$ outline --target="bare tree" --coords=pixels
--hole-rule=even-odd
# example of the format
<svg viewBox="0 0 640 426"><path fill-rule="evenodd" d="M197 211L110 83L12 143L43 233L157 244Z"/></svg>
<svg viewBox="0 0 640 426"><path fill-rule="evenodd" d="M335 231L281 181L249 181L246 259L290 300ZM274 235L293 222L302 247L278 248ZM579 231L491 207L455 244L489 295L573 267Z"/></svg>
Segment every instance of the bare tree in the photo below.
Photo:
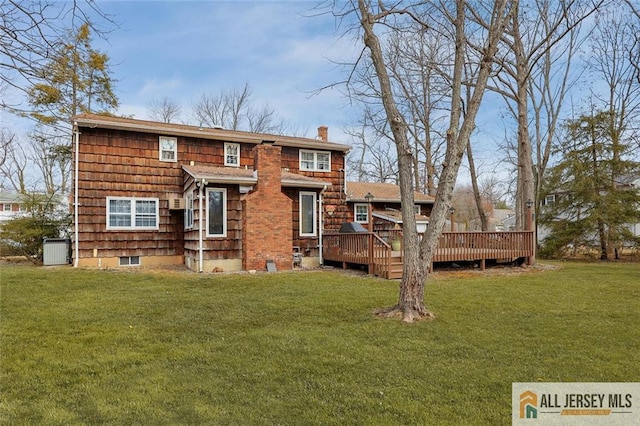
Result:
<svg viewBox="0 0 640 426"><path fill-rule="evenodd" d="M349 177L357 181L368 182L382 182L397 183L398 170L396 162L392 160L395 156L395 146L392 141L385 137L375 130L375 126L369 125L373 113L365 106L360 123L359 129L345 129L345 132L351 136L352 146L347 159L349 173Z"/></svg>
<svg viewBox="0 0 640 426"><path fill-rule="evenodd" d="M439 164L444 156L444 135L446 131L447 106L451 95L450 85L447 78L452 50L444 39L428 32L418 25L396 25L394 30L381 39L383 56L388 68L391 86L396 96L398 109L407 119L408 139L414 153L412 171L415 189L434 196L438 177ZM370 153L379 145L379 151L388 151L387 146L394 145L393 134L387 120L378 85L378 79L375 69L367 62L362 61L354 69L353 78L348 87L350 97L358 100L365 105L364 111L369 135L373 135L368 144ZM385 169L397 168L397 160L395 155L389 155L386 160ZM360 143L356 137L354 143Z"/></svg>
<svg viewBox="0 0 640 426"><path fill-rule="evenodd" d="M388 6L381 1L376 5L364 0L358 0L358 9L364 44L369 52L372 65L377 75L381 98L396 147L399 167L399 181L402 206L404 257L403 275L398 302L395 306L380 312L381 315L390 316L401 315L403 320L409 322L422 318L432 318L433 314L426 308L424 301L424 287L431 261L451 204L453 190L464 150L467 145L492 67L493 61L499 41L511 12L505 0L497 0L489 7L483 23L486 29L481 57L473 76L473 91L465 114L462 118L461 92L467 35L466 28L469 12L473 12L478 19L482 14L479 9L473 9L464 0L458 0L453 11L447 9L447 3L437 3L443 7L437 16L433 8L422 18L417 7L409 5L401 9L392 5ZM392 28L393 20L408 17L426 30L445 27L455 34L455 52L451 79L452 87L450 123L446 141L447 148L433 208L429 227L423 239L419 242L413 210L414 200L414 182L412 170L414 152L407 136L408 121L399 110L379 36L375 30L380 24Z"/></svg>
<svg viewBox="0 0 640 426"><path fill-rule="evenodd" d="M170 123L179 119L181 112L181 106L175 101L166 96L159 98L155 98L150 101L148 105L149 115L152 120L158 121L166 123Z"/></svg>
<svg viewBox="0 0 640 426"><path fill-rule="evenodd" d="M614 190L626 178L625 155L632 140L640 138L640 85L637 81L637 65L640 61L640 41L636 36L640 31L640 20L623 9L614 8L599 14L595 30L590 44L592 55L590 62L591 68L600 84L592 89L592 102L599 104L598 108L605 111L607 134L610 139L612 153L611 172L608 186ZM604 258L612 259L614 255L614 243L618 238L615 227L607 227L607 239L602 243L605 248Z"/></svg>
<svg viewBox="0 0 640 426"><path fill-rule="evenodd" d="M591 4L584 3L577 0L541 0L521 5L519 2L514 2L515 13L513 14L506 34L502 39L505 49L498 59L500 70L495 74L493 89L504 96L517 124L517 177L516 200L516 219L517 227L522 228L525 223L526 200L536 201L536 174L534 170L533 156L529 125L529 112L530 80L533 70L551 49L568 35L578 30L580 24L596 10L604 1L598 0ZM560 105L563 97L556 97L556 109Z"/></svg>
<svg viewBox="0 0 640 426"><path fill-rule="evenodd" d="M260 133L282 133L285 129L283 122L276 119L275 111L267 104L257 106L252 103L250 86L246 83L241 89L223 90L216 94L202 94L195 102L192 107L192 115L197 124L212 127L221 127L232 130L243 130Z"/></svg>
<svg viewBox="0 0 640 426"><path fill-rule="evenodd" d="M29 154L14 134L10 134L5 147L5 160L0 167L0 172L5 181L9 183L14 190L19 193L26 193L29 184L27 181L29 161Z"/></svg>

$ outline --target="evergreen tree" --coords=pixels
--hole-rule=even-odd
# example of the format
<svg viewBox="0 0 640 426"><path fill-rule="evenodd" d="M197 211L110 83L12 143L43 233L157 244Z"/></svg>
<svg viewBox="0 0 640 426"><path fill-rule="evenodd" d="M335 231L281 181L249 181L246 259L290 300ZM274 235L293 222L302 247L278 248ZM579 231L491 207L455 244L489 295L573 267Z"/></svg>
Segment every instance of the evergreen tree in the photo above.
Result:
<svg viewBox="0 0 640 426"><path fill-rule="evenodd" d="M41 82L34 84L28 92L29 102L33 108L32 116L42 123L51 125L62 124L71 124L73 117L79 113L92 112L108 112L117 107L118 101L113 89L113 82L111 78L107 55L91 48L90 25L86 23L79 27L76 33L69 35L69 41L61 44L61 48L54 55L39 71Z"/></svg>
<svg viewBox="0 0 640 426"><path fill-rule="evenodd" d="M544 243L546 252L556 252L568 245L599 246L600 259L610 259L613 252L617 253L616 249L626 242L638 242L628 229L629 224L640 222L640 190L629 185L640 172L640 164L633 158L630 145L624 143L620 135L612 131L610 112L606 111L568 121L565 126L566 136L555 152L562 158L550 171L545 185L543 197L552 193L556 198L541 209L539 223L550 229L551 233Z"/></svg>

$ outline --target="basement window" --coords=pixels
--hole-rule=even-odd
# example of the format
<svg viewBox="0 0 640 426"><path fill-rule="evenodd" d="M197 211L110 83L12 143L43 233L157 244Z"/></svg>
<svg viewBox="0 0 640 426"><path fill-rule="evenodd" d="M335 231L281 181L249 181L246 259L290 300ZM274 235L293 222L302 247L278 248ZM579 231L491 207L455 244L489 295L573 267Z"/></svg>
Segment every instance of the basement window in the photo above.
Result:
<svg viewBox="0 0 640 426"><path fill-rule="evenodd" d="M140 256L122 256L120 257L119 258L119 266L140 266Z"/></svg>

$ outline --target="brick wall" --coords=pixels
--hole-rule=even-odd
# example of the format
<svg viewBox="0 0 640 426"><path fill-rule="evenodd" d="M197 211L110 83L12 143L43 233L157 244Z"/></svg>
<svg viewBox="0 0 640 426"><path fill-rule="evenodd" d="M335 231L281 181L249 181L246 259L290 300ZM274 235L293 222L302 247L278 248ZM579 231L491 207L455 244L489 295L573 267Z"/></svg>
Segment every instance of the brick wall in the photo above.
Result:
<svg viewBox="0 0 640 426"><path fill-rule="evenodd" d="M273 260L278 270L288 270L292 268L292 200L281 192L281 148L266 141L254 147L254 168L258 174L258 181L253 191L243 199L243 209L244 213L242 230L243 264L243 270L266 270L267 260Z"/></svg>

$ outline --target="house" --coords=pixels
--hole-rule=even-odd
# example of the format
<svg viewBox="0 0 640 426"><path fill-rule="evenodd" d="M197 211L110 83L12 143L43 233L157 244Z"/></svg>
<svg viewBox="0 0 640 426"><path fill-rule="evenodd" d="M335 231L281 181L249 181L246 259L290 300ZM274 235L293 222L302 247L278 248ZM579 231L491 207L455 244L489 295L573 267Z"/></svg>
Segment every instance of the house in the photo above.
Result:
<svg viewBox="0 0 640 426"><path fill-rule="evenodd" d="M5 223L27 212L27 205L22 194L3 191L0 191L0 226Z"/></svg>
<svg viewBox="0 0 640 426"><path fill-rule="evenodd" d="M349 207L349 221L358 222L368 228L369 216L369 203L371 207L371 215L373 219L373 231L384 235L388 230L397 230L402 228L402 221L400 197L400 189L398 185L388 183L346 182L346 201ZM414 192L414 211L416 215L416 221L418 232L423 233L426 229L435 199L428 195Z"/></svg>
<svg viewBox="0 0 640 426"><path fill-rule="evenodd" d="M349 215L344 192L345 158L350 146L328 142L328 128L321 126L315 139L253 133L88 114L75 117L73 151L74 178L73 183L74 265L88 267L184 265L195 271L293 269L294 252L303 267L321 264L322 229L336 229Z"/></svg>
<svg viewBox="0 0 640 426"><path fill-rule="evenodd" d="M572 194L564 191L549 191L541 200L540 212L553 211L553 207L555 203L572 199ZM615 183L615 189L622 191L635 191L640 194L640 176L636 175L627 175L619 177ZM575 212L570 212L564 211L557 214L551 221L565 220L563 221L574 221L572 214L573 213L580 218L580 211L586 212L590 210L589 205L578 205ZM552 228L545 223L537 225L537 242L541 244L545 242L546 239L552 235ZM640 237L640 223L628 223L624 225L632 237ZM599 237L595 232L591 235L587 235L585 240L594 246L599 244ZM601 195L605 193L601 191Z"/></svg>

